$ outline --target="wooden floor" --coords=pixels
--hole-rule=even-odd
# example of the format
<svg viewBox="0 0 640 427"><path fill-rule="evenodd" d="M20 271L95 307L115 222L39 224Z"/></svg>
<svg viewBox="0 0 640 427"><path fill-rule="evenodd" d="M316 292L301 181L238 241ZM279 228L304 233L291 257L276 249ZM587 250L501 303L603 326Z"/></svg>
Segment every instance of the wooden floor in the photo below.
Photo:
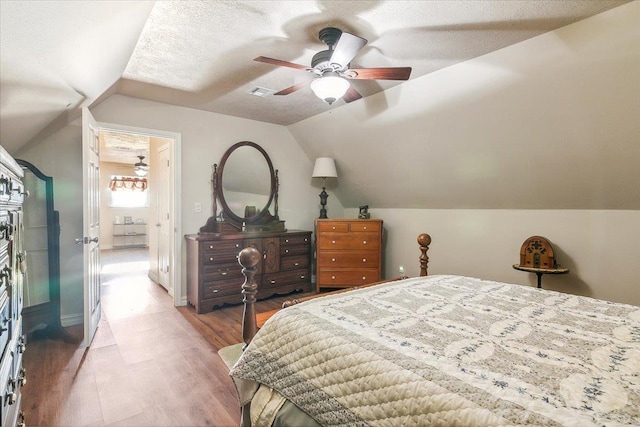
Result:
<svg viewBox="0 0 640 427"><path fill-rule="evenodd" d="M197 315L191 307L173 307L173 300L164 289L147 278L148 262L144 250L118 250L102 252L102 319L93 343L86 351L80 346L59 341L40 339L30 339L23 359L28 381L23 389L22 408L29 426L231 426L239 424L240 414L233 386L223 362L217 354L218 348L240 342L242 305L226 307L204 315ZM277 308L287 297L279 297L257 303L258 312ZM81 337L82 325L68 328L69 332Z"/></svg>

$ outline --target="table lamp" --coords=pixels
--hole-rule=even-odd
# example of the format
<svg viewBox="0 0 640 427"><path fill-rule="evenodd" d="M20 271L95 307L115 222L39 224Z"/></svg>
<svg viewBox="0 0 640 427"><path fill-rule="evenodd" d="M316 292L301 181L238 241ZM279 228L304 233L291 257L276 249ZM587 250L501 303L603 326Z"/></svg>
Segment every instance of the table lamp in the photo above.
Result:
<svg viewBox="0 0 640 427"><path fill-rule="evenodd" d="M337 178L337 173L334 160L333 158L325 157L320 157L316 159L312 175L312 178L323 178L323 184L322 191L319 196L321 201L320 218L327 218L327 211L325 207L327 202L328 195L326 192L326 178Z"/></svg>

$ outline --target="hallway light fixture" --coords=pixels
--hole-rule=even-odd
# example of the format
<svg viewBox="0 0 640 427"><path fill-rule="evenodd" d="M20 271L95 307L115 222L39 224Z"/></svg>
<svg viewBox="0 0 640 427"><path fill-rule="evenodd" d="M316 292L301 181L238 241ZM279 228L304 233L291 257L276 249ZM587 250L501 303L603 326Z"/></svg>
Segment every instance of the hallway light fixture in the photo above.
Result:
<svg viewBox="0 0 640 427"><path fill-rule="evenodd" d="M350 87L350 84L348 80L340 76L334 72L327 72L322 77L312 81L310 87L316 96L326 102L330 105L338 99L342 97Z"/></svg>
<svg viewBox="0 0 640 427"><path fill-rule="evenodd" d="M146 156L136 156L139 158L139 162L135 163L134 167L134 171L136 175L142 177L146 176L149 170L149 166L145 163L144 164L143 160Z"/></svg>
<svg viewBox="0 0 640 427"><path fill-rule="evenodd" d="M325 157L321 157L316 159L312 174L312 178L323 178L323 183L322 192L320 193L321 207L319 218L327 218L327 212L326 207L328 195L326 192L326 178L336 178L338 177L335 165L335 162L333 158Z"/></svg>

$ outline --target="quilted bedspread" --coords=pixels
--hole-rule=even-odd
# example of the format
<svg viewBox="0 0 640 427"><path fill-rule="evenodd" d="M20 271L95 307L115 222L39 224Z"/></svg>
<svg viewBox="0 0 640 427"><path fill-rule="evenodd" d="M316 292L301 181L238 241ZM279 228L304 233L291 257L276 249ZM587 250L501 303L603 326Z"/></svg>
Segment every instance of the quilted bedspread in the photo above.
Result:
<svg viewBox="0 0 640 427"><path fill-rule="evenodd" d="M230 373L239 386L241 402L249 401L260 383L276 390L323 425L340 426L384 425L391 426L493 426L501 425L598 426L640 425L640 307L609 302L533 288L457 276L432 276L404 280L317 299L282 310L268 321L255 337Z"/></svg>

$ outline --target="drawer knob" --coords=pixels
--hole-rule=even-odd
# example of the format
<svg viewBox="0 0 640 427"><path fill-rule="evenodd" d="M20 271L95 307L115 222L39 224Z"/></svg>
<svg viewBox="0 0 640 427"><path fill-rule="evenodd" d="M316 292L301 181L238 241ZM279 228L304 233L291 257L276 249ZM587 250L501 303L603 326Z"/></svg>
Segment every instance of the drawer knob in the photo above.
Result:
<svg viewBox="0 0 640 427"><path fill-rule="evenodd" d="M337 227L333 226L332 229L335 230L336 228Z"/></svg>
<svg viewBox="0 0 640 427"><path fill-rule="evenodd" d="M364 275L362 278L363 281L367 279L366 278Z"/></svg>
<svg viewBox="0 0 640 427"><path fill-rule="evenodd" d="M367 227L365 226L362 228L365 230L367 230Z"/></svg>
<svg viewBox="0 0 640 427"><path fill-rule="evenodd" d="M213 293L214 293L214 294L219 292L219 290L218 289L214 289L211 287L207 288Z"/></svg>
<svg viewBox="0 0 640 427"><path fill-rule="evenodd" d="M299 262L295 262L294 265L295 267L299 266Z"/></svg>
<svg viewBox="0 0 640 427"><path fill-rule="evenodd" d="M334 240L333 239L332 244L335 244L337 242Z"/></svg>
<svg viewBox="0 0 640 427"><path fill-rule="evenodd" d="M334 276L332 276L331 279L334 280L337 278Z"/></svg>
<svg viewBox="0 0 640 427"><path fill-rule="evenodd" d="M363 245L366 245L367 243L366 239L364 242L363 240Z"/></svg>
<svg viewBox="0 0 640 427"><path fill-rule="evenodd" d="M286 248L285 253L289 253L289 250L287 249Z"/></svg>
<svg viewBox="0 0 640 427"><path fill-rule="evenodd" d="M209 249L213 249L215 247L213 245L209 245Z"/></svg>
<svg viewBox="0 0 640 427"><path fill-rule="evenodd" d="M22 387L26 385L27 381L26 374L26 370L25 368L21 368L19 373L18 384Z"/></svg>
<svg viewBox="0 0 640 427"><path fill-rule="evenodd" d="M308 238L305 238L304 241L305 243L309 241Z"/></svg>
<svg viewBox="0 0 640 427"><path fill-rule="evenodd" d="M334 258L332 258L331 261L334 262L337 260Z"/></svg>
<svg viewBox="0 0 640 427"><path fill-rule="evenodd" d="M237 242L235 246L237 248L239 248L240 246Z"/></svg>
<svg viewBox="0 0 640 427"><path fill-rule="evenodd" d="M276 280L270 280L271 285L272 284L276 284Z"/></svg>
<svg viewBox="0 0 640 427"><path fill-rule="evenodd" d="M306 279L305 278L305 275L301 275L300 278L302 280Z"/></svg>
<svg viewBox="0 0 640 427"><path fill-rule="evenodd" d="M289 243L289 240L287 239L285 239L285 243Z"/></svg>
<svg viewBox="0 0 640 427"><path fill-rule="evenodd" d="M14 392L10 392L12 393L7 392L6 395L6 400L9 405L11 405L15 404L17 399L17 394Z"/></svg>
<svg viewBox="0 0 640 427"><path fill-rule="evenodd" d="M228 271L222 271L221 274L221 276L226 276L228 273Z"/></svg>
<svg viewBox="0 0 640 427"><path fill-rule="evenodd" d="M367 261L366 257L365 259L364 257L362 260L363 263L366 263Z"/></svg>
<svg viewBox="0 0 640 427"><path fill-rule="evenodd" d="M214 257L210 257L209 260L211 262L215 261L214 260Z"/></svg>

